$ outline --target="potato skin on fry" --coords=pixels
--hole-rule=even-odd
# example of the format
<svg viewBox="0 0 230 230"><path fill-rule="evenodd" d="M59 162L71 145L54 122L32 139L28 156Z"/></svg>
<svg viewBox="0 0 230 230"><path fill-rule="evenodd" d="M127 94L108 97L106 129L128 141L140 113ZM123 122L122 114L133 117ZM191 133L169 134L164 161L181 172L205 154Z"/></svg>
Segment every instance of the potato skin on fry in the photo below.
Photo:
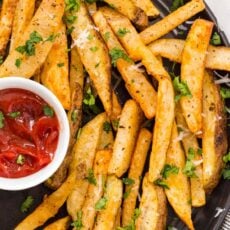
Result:
<svg viewBox="0 0 230 230"><path fill-rule="evenodd" d="M44 230L64 230L68 229L68 228L70 224L70 218L71 217L67 216L62 218L58 220L57 220L46 227L45 226Z"/></svg>

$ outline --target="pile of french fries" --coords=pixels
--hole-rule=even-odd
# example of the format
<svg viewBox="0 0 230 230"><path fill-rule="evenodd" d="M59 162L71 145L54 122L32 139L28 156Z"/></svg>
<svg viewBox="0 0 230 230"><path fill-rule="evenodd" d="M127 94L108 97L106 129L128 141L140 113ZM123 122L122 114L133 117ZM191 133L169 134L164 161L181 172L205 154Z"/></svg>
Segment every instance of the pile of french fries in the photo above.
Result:
<svg viewBox="0 0 230 230"><path fill-rule="evenodd" d="M94 1L70 0L3 0L1 8L0 25L0 52L2 63L0 67L0 77L19 76L30 78L46 86L57 96L67 111L71 130L71 138L67 155L63 163L56 173L44 183L55 190L52 194L46 197L42 203L14 229L19 230L30 230L44 225L50 218L55 216L61 207L66 204L68 215L43 228L47 230L58 229L62 230L71 228L75 229L120 230L130 229L145 230L158 230L166 228L167 212L167 200L181 220L186 224L189 229L195 229L191 218L192 208L205 205L207 196L218 183L224 166L222 158L227 151L226 116L224 110L224 103L220 95L219 86L214 83L214 77L211 70L221 70L230 71L230 48L209 45L214 23L203 19L195 19L185 40L161 38L181 24L206 8L203 0L191 0L162 19L150 25L148 19L157 17L161 14L152 1L148 0L105 0L103 4ZM111 72L112 66L117 69L131 98L122 107L111 85ZM79 129L81 125L83 104L91 105L95 103L95 94L100 98L105 112L99 114ZM173 79L163 65L162 58L166 58L173 62L180 63L180 76ZM146 119L155 121L151 131L145 128ZM150 78L157 82L157 87L153 84Z"/></svg>

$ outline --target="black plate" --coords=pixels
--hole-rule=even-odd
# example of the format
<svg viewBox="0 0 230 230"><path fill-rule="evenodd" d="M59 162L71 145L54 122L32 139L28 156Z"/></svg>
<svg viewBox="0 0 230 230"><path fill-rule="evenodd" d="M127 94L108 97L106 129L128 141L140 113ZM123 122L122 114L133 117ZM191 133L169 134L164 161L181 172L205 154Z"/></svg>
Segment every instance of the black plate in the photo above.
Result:
<svg viewBox="0 0 230 230"><path fill-rule="evenodd" d="M36 208L42 200L45 194L52 193L49 189L42 185L40 185L33 188L21 191L16 192L6 191L0 190L0 230L13 230L16 225L24 218ZM230 181L221 180L219 184L212 194L207 199L207 205L201 208L194 209L192 215L195 227L198 230L215 230L219 229L227 212L230 207ZM180 230L184 230L187 229L183 223L178 219L171 209L169 209L168 225L169 224L173 226ZM154 2L161 11L161 17L168 14L172 1L173 0L155 0ZM24 214L20 211L20 207L22 203L28 195L34 196L34 203L30 209L28 213ZM189 28L192 23L184 23L183 26L175 30L167 36L184 38L184 37ZM207 7L205 12L199 13L201 14L195 16L195 18L199 17L208 19L213 21L216 23L215 17ZM226 211L221 214L218 218L214 218L216 211L216 207L225 208ZM215 30L217 30L221 36L223 44L229 45L227 40L223 32L216 27ZM56 218L66 215L65 207L63 207L59 213ZM184 35L180 35L178 33L181 29L186 30ZM118 92L122 99L124 95L122 92ZM52 220L48 221L51 222Z"/></svg>

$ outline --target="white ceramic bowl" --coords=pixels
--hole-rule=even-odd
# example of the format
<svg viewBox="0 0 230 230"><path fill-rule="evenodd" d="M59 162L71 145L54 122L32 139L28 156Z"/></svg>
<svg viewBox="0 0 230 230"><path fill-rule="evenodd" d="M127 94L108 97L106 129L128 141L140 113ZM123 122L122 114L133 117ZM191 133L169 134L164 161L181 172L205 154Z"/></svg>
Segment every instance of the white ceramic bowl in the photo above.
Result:
<svg viewBox="0 0 230 230"><path fill-rule="evenodd" d="M59 137L56 151L55 152L53 160L46 166L38 171L30 175L24 177L18 178L6 178L0 177L0 189L7 190L21 190L29 188L37 185L43 182L51 176L58 168L62 162L64 158L67 151L70 136L70 132L69 125L66 113L63 107L57 98L52 92L42 85L34 81L20 77L11 76L13 77L0 78L0 90L8 88L18 88L27 90L32 92L38 95L48 103L54 110L58 119L59 125Z"/></svg>

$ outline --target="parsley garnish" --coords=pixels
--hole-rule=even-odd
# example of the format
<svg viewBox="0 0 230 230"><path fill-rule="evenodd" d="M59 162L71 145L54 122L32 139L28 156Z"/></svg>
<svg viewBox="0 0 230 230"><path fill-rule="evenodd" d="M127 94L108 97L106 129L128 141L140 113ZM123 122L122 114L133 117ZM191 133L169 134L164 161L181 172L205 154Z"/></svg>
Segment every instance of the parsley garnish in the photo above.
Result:
<svg viewBox="0 0 230 230"><path fill-rule="evenodd" d="M179 93L175 96L175 100L176 102L183 96L187 96L192 97L192 95L189 88L188 87L187 83L182 81L180 83L180 80L178 76L174 78L173 83L174 88L177 93Z"/></svg>
<svg viewBox="0 0 230 230"><path fill-rule="evenodd" d="M109 39L110 37L110 32L106 32L103 37L106 43Z"/></svg>
<svg viewBox="0 0 230 230"><path fill-rule="evenodd" d="M83 100L83 102L85 105L89 105L90 106L95 105L95 98L90 87L89 87L86 92L85 96Z"/></svg>
<svg viewBox="0 0 230 230"><path fill-rule="evenodd" d="M82 218L82 211L78 211L77 214L77 218L73 223L72 221L71 226L77 228L75 229L79 230L83 227Z"/></svg>
<svg viewBox="0 0 230 230"><path fill-rule="evenodd" d="M17 158L16 163L20 165L23 165L25 161L25 156L21 154L19 154Z"/></svg>
<svg viewBox="0 0 230 230"><path fill-rule="evenodd" d="M221 45L221 40L220 35L216 32L215 31L211 39L211 44L214 45Z"/></svg>
<svg viewBox="0 0 230 230"><path fill-rule="evenodd" d="M123 198L126 199L127 199L130 194L132 190L132 188L130 188L124 193Z"/></svg>
<svg viewBox="0 0 230 230"><path fill-rule="evenodd" d="M92 47L90 49L92 52L96 52L99 48L96 46Z"/></svg>
<svg viewBox="0 0 230 230"><path fill-rule="evenodd" d="M53 35L55 34L51 34L45 41L47 41L54 42L55 40L59 35L60 34Z"/></svg>
<svg viewBox="0 0 230 230"><path fill-rule="evenodd" d="M73 25L72 27L71 27L67 29L67 33L68 35L72 33L75 28Z"/></svg>
<svg viewBox="0 0 230 230"><path fill-rule="evenodd" d="M18 69L20 67L21 63L22 60L19 58L15 60L15 65Z"/></svg>
<svg viewBox="0 0 230 230"><path fill-rule="evenodd" d="M170 11L175 11L176 10L180 7L184 5L184 0L173 0L172 5L170 9L172 10Z"/></svg>
<svg viewBox="0 0 230 230"><path fill-rule="evenodd" d="M228 88L223 87L220 89L220 93L223 99L226 99L230 98L230 89Z"/></svg>
<svg viewBox="0 0 230 230"><path fill-rule="evenodd" d="M122 180L123 184L128 185L133 185L135 182L136 181L130 178L122 178Z"/></svg>
<svg viewBox="0 0 230 230"><path fill-rule="evenodd" d="M112 129L110 123L107 121L103 123L103 129L106 133L110 133L108 132L112 131Z"/></svg>
<svg viewBox="0 0 230 230"><path fill-rule="evenodd" d="M179 168L173 165L166 164L163 169L162 168L161 174L164 179L167 179L168 178L170 174L178 174L179 170Z"/></svg>
<svg viewBox="0 0 230 230"><path fill-rule="evenodd" d="M166 180L164 180L160 178L159 178L155 180L154 183L154 184L164 188L167 189L169 189L169 187L165 181Z"/></svg>
<svg viewBox="0 0 230 230"><path fill-rule="evenodd" d="M223 178L229 180L230 180L230 166L228 166L224 168L222 172Z"/></svg>
<svg viewBox="0 0 230 230"><path fill-rule="evenodd" d="M93 35L91 34L90 33L87 37L88 40L92 40L93 39Z"/></svg>
<svg viewBox="0 0 230 230"><path fill-rule="evenodd" d="M11 118L16 118L21 115L20 111L14 111L16 112L12 112L8 114Z"/></svg>
<svg viewBox="0 0 230 230"><path fill-rule="evenodd" d="M22 204L20 208L21 212L23 212L24 213L28 211L28 210L32 205L34 201L34 198L32 196L28 196Z"/></svg>
<svg viewBox="0 0 230 230"><path fill-rule="evenodd" d="M106 197L104 197L100 199L95 205L95 210L98 211L105 209L108 201Z"/></svg>
<svg viewBox="0 0 230 230"><path fill-rule="evenodd" d="M50 106L46 105L43 107L43 111L46 116L53 117L54 115L54 111Z"/></svg>
<svg viewBox="0 0 230 230"><path fill-rule="evenodd" d="M226 163L230 162L230 152L227 153L227 154L223 156L223 161Z"/></svg>
<svg viewBox="0 0 230 230"><path fill-rule="evenodd" d="M59 67L63 67L64 65L64 63L58 63L57 66Z"/></svg>
<svg viewBox="0 0 230 230"><path fill-rule="evenodd" d="M65 6L66 4L65 11L70 11L70 12L74 11L78 11L80 8L80 1L78 0L65 0Z"/></svg>
<svg viewBox="0 0 230 230"><path fill-rule="evenodd" d="M114 120L112 121L112 125L113 125L115 129L118 129L119 125L119 119Z"/></svg>
<svg viewBox="0 0 230 230"><path fill-rule="evenodd" d="M124 37L127 33L131 33L130 32L128 29L124 28L119 28L117 32L117 35L120 37Z"/></svg>
<svg viewBox="0 0 230 230"><path fill-rule="evenodd" d="M87 179L90 184L98 185L97 184L97 183L96 179L94 175L94 173L92 169L90 169L89 168L87 177L84 178Z"/></svg>
<svg viewBox="0 0 230 230"><path fill-rule="evenodd" d="M0 128L3 128L4 126L4 119L5 119L4 115L0 110Z"/></svg>
<svg viewBox="0 0 230 230"><path fill-rule="evenodd" d="M3 57L4 56L0 55L0 64L4 63L3 62Z"/></svg>
<svg viewBox="0 0 230 230"><path fill-rule="evenodd" d="M116 67L117 60L121 58L127 61L128 62L132 63L133 62L124 51L118 48L113 48L113 49L109 51L110 56L112 60L111 61L113 66Z"/></svg>
<svg viewBox="0 0 230 230"><path fill-rule="evenodd" d="M72 111L71 116L71 121L74 123L76 123L78 115L78 110L76 109Z"/></svg>
<svg viewBox="0 0 230 230"><path fill-rule="evenodd" d="M84 0L88 3L91 4L97 1L98 0Z"/></svg>
<svg viewBox="0 0 230 230"><path fill-rule="evenodd" d="M63 17L63 21L67 24L73 24L77 18L77 16L71 15L66 15Z"/></svg>
<svg viewBox="0 0 230 230"><path fill-rule="evenodd" d="M191 161L193 160L195 156L195 152L193 148L189 148L187 158L184 169L183 168L183 173L188 177L192 178L196 178L198 176L195 173L196 168L193 162Z"/></svg>

